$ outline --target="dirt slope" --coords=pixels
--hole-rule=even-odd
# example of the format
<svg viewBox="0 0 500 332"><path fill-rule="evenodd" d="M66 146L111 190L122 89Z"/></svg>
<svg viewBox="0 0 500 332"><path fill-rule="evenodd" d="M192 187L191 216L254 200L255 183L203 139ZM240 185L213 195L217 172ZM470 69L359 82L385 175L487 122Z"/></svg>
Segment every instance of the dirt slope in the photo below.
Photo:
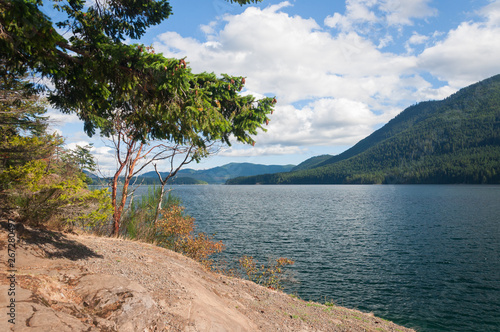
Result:
<svg viewBox="0 0 500 332"><path fill-rule="evenodd" d="M328 306L300 300L281 292L268 289L247 281L207 272L198 263L174 252L144 243L115 239L18 228L14 231L18 238L15 253L15 326L8 322L9 305L12 297L9 293L11 272L8 264L8 240L7 223L1 223L0 228L1 267L0 272L0 306L2 310L0 321L0 331L240 331L412 331L368 314L335 306Z"/></svg>

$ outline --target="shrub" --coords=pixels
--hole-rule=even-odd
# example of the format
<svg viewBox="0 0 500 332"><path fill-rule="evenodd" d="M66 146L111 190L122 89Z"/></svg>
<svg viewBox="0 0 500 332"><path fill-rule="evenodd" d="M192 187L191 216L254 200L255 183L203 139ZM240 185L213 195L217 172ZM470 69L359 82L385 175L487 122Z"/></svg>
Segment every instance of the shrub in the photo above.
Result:
<svg viewBox="0 0 500 332"><path fill-rule="evenodd" d="M293 265L295 263L290 259L281 257L271 261L267 266L263 264L259 266L252 256L244 256L239 259L239 265L245 275L247 276L248 280L272 289L283 289L283 282L286 278L284 268L289 265Z"/></svg>
<svg viewBox="0 0 500 332"><path fill-rule="evenodd" d="M185 208L179 205L171 205L166 208L162 209L160 213L161 217L155 226L156 234L156 239L160 245L173 250L184 254L204 264L205 266L210 267L213 262L207 258L212 254L220 252L225 248L221 241L215 242L213 238L202 232L195 234L195 219L184 213Z"/></svg>
<svg viewBox="0 0 500 332"><path fill-rule="evenodd" d="M109 196L106 189L94 191L89 191L83 180L85 176L81 172L73 170L69 173L54 170L48 162L43 160L33 160L21 166L10 167L0 174L0 182L3 188L5 206L18 213L20 222L37 227L42 225L57 229L77 226L83 229L93 228L107 222L111 214L111 206Z"/></svg>

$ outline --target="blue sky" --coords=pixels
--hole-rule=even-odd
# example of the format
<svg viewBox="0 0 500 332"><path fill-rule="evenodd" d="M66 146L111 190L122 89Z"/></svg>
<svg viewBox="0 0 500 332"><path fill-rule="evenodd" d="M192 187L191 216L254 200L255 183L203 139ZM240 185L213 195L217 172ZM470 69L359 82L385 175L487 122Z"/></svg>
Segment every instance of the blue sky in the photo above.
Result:
<svg viewBox="0 0 500 332"><path fill-rule="evenodd" d="M261 4L243 7L220 0L173 0L171 4L175 14L159 26L151 28L139 42L152 46L167 57L185 57L195 73L204 71L246 76L246 89L242 92L260 96L276 96L278 101L267 132L257 134L255 147L235 143L191 168L208 168L232 162L249 162L267 164L297 164L310 157L322 154L338 154L379 128L407 107L420 101L441 99L472 83L500 73L500 1L476 0L350 0L346 1L296 0L282 1L264 0ZM83 132L83 125L74 117L51 110L50 114L56 122L52 127L66 137L68 147L94 142L93 151L104 171L114 169L114 161L109 144L97 137L90 139Z"/></svg>

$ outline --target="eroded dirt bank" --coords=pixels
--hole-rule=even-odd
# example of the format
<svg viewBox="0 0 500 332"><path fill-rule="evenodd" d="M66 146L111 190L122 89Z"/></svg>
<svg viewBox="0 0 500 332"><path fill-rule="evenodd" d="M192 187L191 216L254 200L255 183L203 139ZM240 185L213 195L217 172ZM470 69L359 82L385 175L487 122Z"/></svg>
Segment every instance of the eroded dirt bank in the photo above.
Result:
<svg viewBox="0 0 500 332"><path fill-rule="evenodd" d="M413 331L368 314L336 306L327 306L294 298L284 293L268 289L247 281L205 271L197 262L171 251L148 244L125 240L36 230L17 227L15 231L18 239L15 250L15 273L11 272L8 259L9 228L5 222L0 224L1 271L0 280L0 331L226 331ZM9 306L13 297L15 301L15 325L10 323ZM15 277L15 296L9 295L13 273Z"/></svg>

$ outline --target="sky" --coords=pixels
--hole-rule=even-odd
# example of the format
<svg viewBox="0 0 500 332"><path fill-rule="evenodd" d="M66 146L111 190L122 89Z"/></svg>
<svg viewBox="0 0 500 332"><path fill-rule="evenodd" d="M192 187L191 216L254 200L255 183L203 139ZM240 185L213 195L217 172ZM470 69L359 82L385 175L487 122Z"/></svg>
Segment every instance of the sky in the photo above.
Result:
<svg viewBox="0 0 500 332"><path fill-rule="evenodd" d="M160 25L150 28L140 41L130 40L125 42L149 45L167 57L184 58L195 73L204 71L246 77L246 85L242 93L258 97L275 96L278 101L266 132L258 132L255 146L235 143L197 164L189 164L189 168L204 169L235 162L247 162L263 164L297 164L313 156L341 153L382 126L406 108L421 101L442 99L471 84L500 73L500 1L482 0L291 0L285 1L265 0L257 5L240 6L223 0L172 0L174 14ZM93 143L93 152L103 173L110 172L116 167L109 141L96 137L89 138L83 131L83 125L76 117L50 109L49 114L54 122L50 128L65 136L67 148Z"/></svg>

